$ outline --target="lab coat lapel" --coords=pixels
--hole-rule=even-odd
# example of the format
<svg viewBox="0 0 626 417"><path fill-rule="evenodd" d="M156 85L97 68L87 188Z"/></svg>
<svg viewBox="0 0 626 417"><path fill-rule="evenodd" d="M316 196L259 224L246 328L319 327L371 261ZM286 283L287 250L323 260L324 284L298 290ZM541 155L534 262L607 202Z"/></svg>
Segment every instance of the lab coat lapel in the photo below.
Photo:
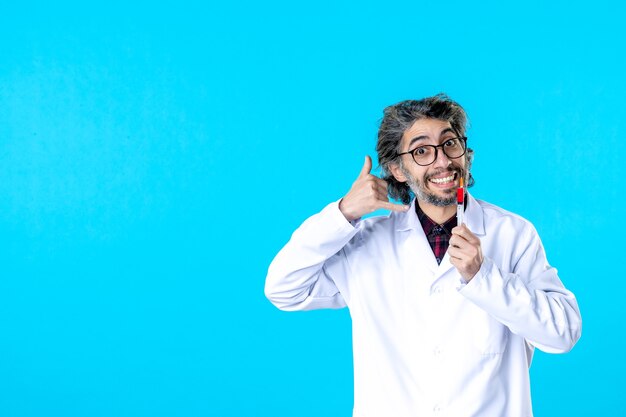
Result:
<svg viewBox="0 0 626 417"><path fill-rule="evenodd" d="M398 213L398 220L396 224L396 232L400 234L407 234L404 247L402 253L405 260L411 260L415 266L412 270L417 270L421 268L427 268L433 275L436 271L438 266L422 227L415 210L416 199L413 199L410 206L410 209L403 213Z"/></svg>
<svg viewBox="0 0 626 417"><path fill-rule="evenodd" d="M449 256L450 255L446 252L441 262L438 266L438 268L436 272L436 279L446 274L453 266L450 262Z"/></svg>
<svg viewBox="0 0 626 417"><path fill-rule="evenodd" d="M472 233L480 237L485 235L484 216L482 207L478 204L477 200L472 197L468 192L467 194L467 206L465 212L465 223L466 225Z"/></svg>

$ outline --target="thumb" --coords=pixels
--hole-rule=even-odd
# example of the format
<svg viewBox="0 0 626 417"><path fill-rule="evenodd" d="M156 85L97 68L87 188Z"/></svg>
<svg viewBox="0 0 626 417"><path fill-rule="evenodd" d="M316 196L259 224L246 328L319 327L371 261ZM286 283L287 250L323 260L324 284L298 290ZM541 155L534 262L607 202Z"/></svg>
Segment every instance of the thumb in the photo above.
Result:
<svg viewBox="0 0 626 417"><path fill-rule="evenodd" d="M359 175L359 179L360 178L367 176L370 172L372 168L372 161L369 155L366 155L365 158L364 164Z"/></svg>

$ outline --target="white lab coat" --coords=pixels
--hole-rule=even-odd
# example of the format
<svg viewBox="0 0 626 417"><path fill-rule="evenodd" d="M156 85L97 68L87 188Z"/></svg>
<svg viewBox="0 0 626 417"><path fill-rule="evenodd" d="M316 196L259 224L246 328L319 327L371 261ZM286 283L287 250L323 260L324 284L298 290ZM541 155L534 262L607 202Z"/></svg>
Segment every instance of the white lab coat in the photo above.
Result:
<svg viewBox="0 0 626 417"><path fill-rule="evenodd" d="M503 209L468 196L465 223L481 241L484 261L477 275L466 285L446 255L438 266L415 211L415 199L410 210L348 223L338 208L338 202L332 203L302 224L270 265L266 281L265 295L280 309L289 311L349 307L352 320L354 364L354 417L448 416L453 417L532 417L529 376L529 368L535 347L547 352L560 353L570 351L581 335L581 317L574 295L563 286L555 269L549 265L536 230L528 221Z"/></svg>

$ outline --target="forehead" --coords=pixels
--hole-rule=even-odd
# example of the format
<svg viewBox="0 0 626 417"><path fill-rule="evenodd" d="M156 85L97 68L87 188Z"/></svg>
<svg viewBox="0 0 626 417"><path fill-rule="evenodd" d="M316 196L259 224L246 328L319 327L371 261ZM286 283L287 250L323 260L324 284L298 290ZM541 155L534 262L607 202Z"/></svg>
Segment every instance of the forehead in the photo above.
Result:
<svg viewBox="0 0 626 417"><path fill-rule="evenodd" d="M444 131L451 129L451 124L447 121L435 119L418 119L403 133L402 140L402 147L406 146L415 138L420 137L424 137L431 140L437 140Z"/></svg>

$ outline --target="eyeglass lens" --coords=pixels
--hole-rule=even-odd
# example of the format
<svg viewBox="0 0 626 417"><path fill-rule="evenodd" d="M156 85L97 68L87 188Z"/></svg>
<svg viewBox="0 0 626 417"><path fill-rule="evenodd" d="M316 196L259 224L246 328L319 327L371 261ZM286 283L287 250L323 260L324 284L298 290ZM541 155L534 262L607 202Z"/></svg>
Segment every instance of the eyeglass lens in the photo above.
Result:
<svg viewBox="0 0 626 417"><path fill-rule="evenodd" d="M462 139L456 138L455 139L451 139L438 146L426 145L416 148L413 153L413 157L416 163L420 165L428 165L434 162L437 156L437 148L440 147L448 158L454 159L464 155L465 149Z"/></svg>

